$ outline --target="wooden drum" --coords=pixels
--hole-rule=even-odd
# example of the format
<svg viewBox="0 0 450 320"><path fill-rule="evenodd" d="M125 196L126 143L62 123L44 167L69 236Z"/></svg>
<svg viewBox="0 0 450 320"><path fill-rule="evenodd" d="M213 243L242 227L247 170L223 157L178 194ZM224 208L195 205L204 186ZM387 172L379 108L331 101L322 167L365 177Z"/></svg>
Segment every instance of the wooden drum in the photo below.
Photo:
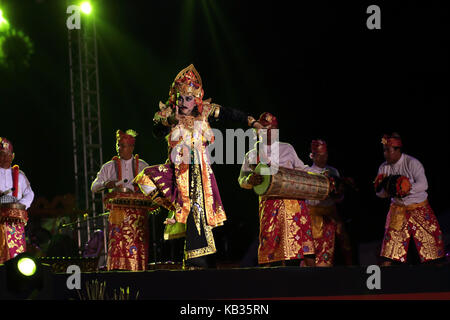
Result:
<svg viewBox="0 0 450 320"><path fill-rule="evenodd" d="M325 176L320 174L297 170L279 167L278 172L273 175L262 175L264 181L259 185L253 187L255 193L263 197L312 200L323 200L327 198L330 192L330 180ZM255 173L260 174L262 168L270 168L266 165L261 163L255 168Z"/></svg>

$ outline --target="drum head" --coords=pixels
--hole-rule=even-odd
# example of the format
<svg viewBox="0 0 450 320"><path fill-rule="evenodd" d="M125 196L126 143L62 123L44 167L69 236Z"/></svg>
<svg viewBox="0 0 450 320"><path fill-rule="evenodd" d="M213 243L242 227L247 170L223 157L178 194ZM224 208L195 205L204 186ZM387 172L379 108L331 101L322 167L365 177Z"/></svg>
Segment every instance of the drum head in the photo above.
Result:
<svg viewBox="0 0 450 320"><path fill-rule="evenodd" d="M268 189L270 185L272 176L270 175L262 175L263 179L263 182L260 184L253 187L254 192L259 195L263 195ZM259 163L255 169L254 172L258 174L261 174L261 169L264 168L270 168L265 164Z"/></svg>

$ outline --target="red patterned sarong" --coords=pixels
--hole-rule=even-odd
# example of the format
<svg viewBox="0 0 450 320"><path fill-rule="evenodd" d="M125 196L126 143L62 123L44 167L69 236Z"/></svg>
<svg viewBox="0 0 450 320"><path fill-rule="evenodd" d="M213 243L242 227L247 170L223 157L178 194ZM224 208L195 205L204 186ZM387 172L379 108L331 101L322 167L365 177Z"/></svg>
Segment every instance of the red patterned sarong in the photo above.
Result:
<svg viewBox="0 0 450 320"><path fill-rule="evenodd" d="M258 250L258 262L261 264L294 259L303 259L305 255L310 255L314 254L314 247L311 226L311 218L309 214L307 206L303 200L287 199L264 199L260 198L259 210L260 218L260 233L259 238L260 242Z"/></svg>
<svg viewBox="0 0 450 320"><path fill-rule="evenodd" d="M146 270L148 262L148 209L132 208L115 208L110 211L109 222L109 238L107 264L107 270L129 270L131 271Z"/></svg>
<svg viewBox="0 0 450 320"><path fill-rule="evenodd" d="M314 245L316 257L316 266L322 266L329 267L334 265L336 240L338 240L342 250L346 264L351 264L351 250L350 241L347 234L344 229L343 223L337 215L336 208L335 206L308 206L311 216L314 241Z"/></svg>
<svg viewBox="0 0 450 320"><path fill-rule="evenodd" d="M28 218L26 210L13 208L1 207L0 210L0 264L8 260L13 258L19 254L25 252L26 248L25 228Z"/></svg>
<svg viewBox="0 0 450 320"><path fill-rule="evenodd" d="M402 206L392 203L386 220L385 233L381 252L381 256L394 260L402 262L406 262L410 238L413 237L421 262L438 259L444 256L444 247L443 236L438 222L432 209L427 200L424 202L407 206Z"/></svg>
<svg viewBox="0 0 450 320"><path fill-rule="evenodd" d="M13 221L6 221L1 223L0 224L0 264L8 260L13 258L17 255L21 253L25 252L26 248L25 231L25 225L23 222Z"/></svg>

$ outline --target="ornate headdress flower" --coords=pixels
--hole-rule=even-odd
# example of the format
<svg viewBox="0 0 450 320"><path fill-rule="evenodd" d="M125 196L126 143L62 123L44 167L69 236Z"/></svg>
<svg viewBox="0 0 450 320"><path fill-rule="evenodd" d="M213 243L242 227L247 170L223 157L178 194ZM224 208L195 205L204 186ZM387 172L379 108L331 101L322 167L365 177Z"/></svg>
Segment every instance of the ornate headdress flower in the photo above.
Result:
<svg viewBox="0 0 450 320"><path fill-rule="evenodd" d="M4 137L0 137L0 151L4 151L12 154L13 152L13 146L11 142L5 138Z"/></svg>
<svg viewBox="0 0 450 320"><path fill-rule="evenodd" d="M387 146L388 147L402 147L402 142L401 138L396 136L392 136L385 134L382 138L381 142L382 144Z"/></svg>
<svg viewBox="0 0 450 320"><path fill-rule="evenodd" d="M258 120L259 123L264 126L269 126L269 125L273 127L278 128L278 122L276 117L270 113L269 112L265 112L261 114Z"/></svg>

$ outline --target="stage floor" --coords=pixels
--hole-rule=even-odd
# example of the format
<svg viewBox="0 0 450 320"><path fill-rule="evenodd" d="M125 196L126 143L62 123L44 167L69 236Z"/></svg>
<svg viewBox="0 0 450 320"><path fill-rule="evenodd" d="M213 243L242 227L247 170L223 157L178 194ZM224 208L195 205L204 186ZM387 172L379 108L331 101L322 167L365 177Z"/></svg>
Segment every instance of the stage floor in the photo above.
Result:
<svg viewBox="0 0 450 320"><path fill-rule="evenodd" d="M135 299L137 294L138 300L193 300L216 299L281 299L286 300L305 299L325 299L329 300L344 299L356 300L387 299L450 299L450 264L440 266L428 265L380 267L380 288L368 289L368 282L374 284L373 272L367 272L367 267L299 268L300 267L242 268L195 270L153 270L137 272L118 271L110 272L91 272L81 273L81 290L67 288L67 281L70 275L65 273L44 272L44 288L37 294L36 299L49 300L78 300L87 298L87 288L93 289L94 281L105 284L105 298L112 299L114 290L118 293L121 289L129 289L129 300ZM0 298L5 299L14 299L6 290L5 282L6 276L4 267L0 267Z"/></svg>

